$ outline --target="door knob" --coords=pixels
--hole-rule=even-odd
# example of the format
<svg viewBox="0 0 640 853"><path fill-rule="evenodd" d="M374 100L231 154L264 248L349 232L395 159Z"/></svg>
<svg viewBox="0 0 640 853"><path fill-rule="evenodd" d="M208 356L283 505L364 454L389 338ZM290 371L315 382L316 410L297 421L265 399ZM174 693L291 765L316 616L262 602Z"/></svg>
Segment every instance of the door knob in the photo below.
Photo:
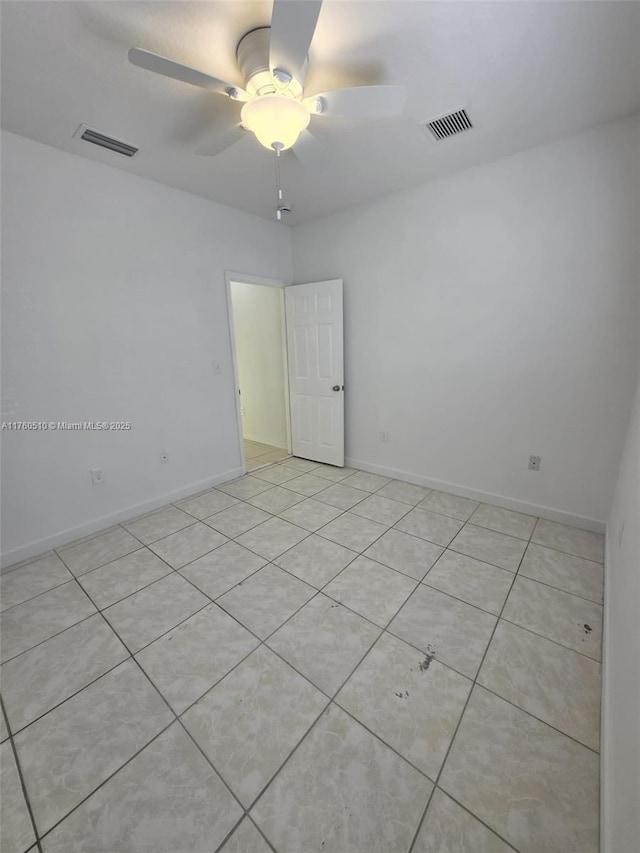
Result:
<svg viewBox="0 0 640 853"><path fill-rule="evenodd" d="M341 390L341 386L339 385L334 385L332 388L333 391L339 391ZM342 386L342 391L344 388L344 386Z"/></svg>

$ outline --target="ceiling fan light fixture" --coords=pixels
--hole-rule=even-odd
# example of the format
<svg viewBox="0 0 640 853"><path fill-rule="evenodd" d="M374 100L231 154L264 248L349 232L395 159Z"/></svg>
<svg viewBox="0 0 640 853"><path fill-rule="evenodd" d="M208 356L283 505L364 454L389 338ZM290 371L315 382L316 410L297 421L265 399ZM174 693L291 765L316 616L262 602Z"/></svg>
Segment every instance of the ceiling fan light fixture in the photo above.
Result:
<svg viewBox="0 0 640 853"><path fill-rule="evenodd" d="M244 104L241 114L242 125L254 133L260 143L269 150L285 150L294 145L302 131L308 126L310 119L310 112L302 103L286 95L274 94L268 94L256 98Z"/></svg>

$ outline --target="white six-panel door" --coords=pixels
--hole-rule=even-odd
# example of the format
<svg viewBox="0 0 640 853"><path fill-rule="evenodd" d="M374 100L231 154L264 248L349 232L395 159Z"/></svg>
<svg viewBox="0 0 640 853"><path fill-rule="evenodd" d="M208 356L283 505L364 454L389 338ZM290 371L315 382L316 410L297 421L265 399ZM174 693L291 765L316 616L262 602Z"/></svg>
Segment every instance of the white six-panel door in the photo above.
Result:
<svg viewBox="0 0 640 853"><path fill-rule="evenodd" d="M344 466L344 389L342 280L334 280L285 287L292 449L292 455L338 466Z"/></svg>

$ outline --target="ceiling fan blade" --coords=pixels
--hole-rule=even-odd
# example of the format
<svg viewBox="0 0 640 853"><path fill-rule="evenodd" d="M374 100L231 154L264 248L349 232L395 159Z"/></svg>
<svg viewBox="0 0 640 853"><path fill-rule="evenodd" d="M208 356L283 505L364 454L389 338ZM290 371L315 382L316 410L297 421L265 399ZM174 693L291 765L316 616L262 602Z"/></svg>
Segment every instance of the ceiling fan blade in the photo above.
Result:
<svg viewBox="0 0 640 853"><path fill-rule="evenodd" d="M225 129L220 132L212 139L195 150L196 155L212 157L217 155L228 148L233 145L246 135L244 128L239 123L231 127Z"/></svg>
<svg viewBox="0 0 640 853"><path fill-rule="evenodd" d="M301 80L310 45L314 34L322 3L322 0L274 0L271 24L270 49L270 70L281 69Z"/></svg>
<svg viewBox="0 0 640 853"><path fill-rule="evenodd" d="M140 48L131 48L128 54L129 61L134 65L171 78L215 92L231 96L238 100L244 100L248 99L247 93L237 87L191 67L174 61Z"/></svg>
<svg viewBox="0 0 640 853"><path fill-rule="evenodd" d="M392 85L373 85L340 89L323 93L307 98L302 102L308 105L312 112L317 112L322 115L352 119L359 119L396 116L402 113L406 99L406 91L404 87ZM321 110L316 109L319 104Z"/></svg>
<svg viewBox="0 0 640 853"><path fill-rule="evenodd" d="M313 166L317 165L326 159L326 150L313 134L308 130L303 130L299 138L291 149L292 153L305 165Z"/></svg>

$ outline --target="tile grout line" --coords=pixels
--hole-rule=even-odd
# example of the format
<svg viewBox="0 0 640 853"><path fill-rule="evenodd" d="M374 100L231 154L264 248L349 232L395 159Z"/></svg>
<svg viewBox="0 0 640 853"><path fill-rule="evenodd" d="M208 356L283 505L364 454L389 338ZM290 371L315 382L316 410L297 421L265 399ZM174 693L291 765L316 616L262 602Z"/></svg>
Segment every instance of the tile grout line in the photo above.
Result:
<svg viewBox="0 0 640 853"><path fill-rule="evenodd" d="M466 713L468 706L477 684L477 680L493 640L503 612L515 583L526 549L525 548L513 578L507 595L497 618L474 677L473 682L441 765L433 788L426 804L422 817L419 822L409 849L408 853L413 853L415 845L424 824L435 790L439 788L439 783ZM499 834L489 827L494 834L501 838ZM480 819L476 814L470 812L475 818ZM535 529L534 524L529 540ZM483 820L479 821L484 824Z"/></svg>
<svg viewBox="0 0 640 853"><path fill-rule="evenodd" d="M37 826L33 810L31 804L18 753L14 740L14 736L9 723L4 702L0 696L0 712L4 717L10 746L16 767L21 788L35 840L35 844L39 852L42 853L42 849ZM32 850L32 844L26 849Z"/></svg>

